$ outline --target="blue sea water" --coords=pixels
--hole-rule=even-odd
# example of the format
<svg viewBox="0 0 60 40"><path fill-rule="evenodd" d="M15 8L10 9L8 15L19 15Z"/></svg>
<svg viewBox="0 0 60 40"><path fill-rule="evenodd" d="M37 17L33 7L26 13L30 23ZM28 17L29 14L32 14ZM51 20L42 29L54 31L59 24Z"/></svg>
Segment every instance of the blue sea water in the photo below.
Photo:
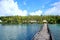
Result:
<svg viewBox="0 0 60 40"><path fill-rule="evenodd" d="M4 25L0 24L0 40L31 40L33 38L34 34L35 34L41 29L42 25L43 24L32 23L34 24L12 24L8 25L10 24L6 24ZM50 29L54 39L56 40L60 40L60 24L50 24L48 25Z"/></svg>
<svg viewBox="0 0 60 40"><path fill-rule="evenodd" d="M49 24L49 27L53 36L54 40L60 40L60 24Z"/></svg>
<svg viewBox="0 0 60 40"><path fill-rule="evenodd" d="M37 32L41 29L41 25L39 24L35 23L33 24L24 24L12 25L13 24L10 25L6 24L4 25L0 24L0 40L31 40L35 33Z"/></svg>

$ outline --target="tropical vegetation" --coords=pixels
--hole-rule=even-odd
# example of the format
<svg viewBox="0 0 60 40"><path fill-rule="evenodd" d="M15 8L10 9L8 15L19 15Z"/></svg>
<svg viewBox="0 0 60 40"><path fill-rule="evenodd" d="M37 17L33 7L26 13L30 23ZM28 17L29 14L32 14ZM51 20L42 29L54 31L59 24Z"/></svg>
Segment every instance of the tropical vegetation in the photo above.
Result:
<svg viewBox="0 0 60 40"><path fill-rule="evenodd" d="M2 24L15 24L26 23L30 23L30 21L36 21L38 23L42 23L43 20L47 20L49 22L47 23L54 24L58 23L59 25L60 21L60 16L39 16L35 15L37 16L2 16L1 15L0 20L2 20Z"/></svg>

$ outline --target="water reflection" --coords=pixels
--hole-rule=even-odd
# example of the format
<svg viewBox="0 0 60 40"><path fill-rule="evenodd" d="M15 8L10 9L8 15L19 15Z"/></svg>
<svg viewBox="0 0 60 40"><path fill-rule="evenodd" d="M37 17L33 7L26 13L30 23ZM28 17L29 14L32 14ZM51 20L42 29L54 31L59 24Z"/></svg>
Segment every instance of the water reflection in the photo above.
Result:
<svg viewBox="0 0 60 40"><path fill-rule="evenodd" d="M31 40L31 39L35 33L39 30L40 30L41 26L40 24L25 24L13 25L1 25L0 23L0 40Z"/></svg>

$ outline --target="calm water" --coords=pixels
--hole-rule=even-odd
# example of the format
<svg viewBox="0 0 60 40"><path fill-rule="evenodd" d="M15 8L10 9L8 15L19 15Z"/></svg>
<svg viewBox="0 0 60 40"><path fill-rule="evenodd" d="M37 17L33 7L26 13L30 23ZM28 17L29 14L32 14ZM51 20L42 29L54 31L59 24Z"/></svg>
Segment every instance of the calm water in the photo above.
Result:
<svg viewBox="0 0 60 40"><path fill-rule="evenodd" d="M13 25L9 25L5 24L7 25L1 25L0 23L0 40L31 40L34 34L40 30L41 29L41 25L39 24L25 24ZM49 29L50 27L51 33L52 33L55 40L60 40L60 24L49 24Z"/></svg>
<svg viewBox="0 0 60 40"><path fill-rule="evenodd" d="M41 25L39 24L25 24L13 25L9 25L5 24L7 25L1 25L0 23L0 40L31 40L34 34L40 30L41 29Z"/></svg>
<svg viewBox="0 0 60 40"><path fill-rule="evenodd" d="M49 27L53 36L55 40L60 40L60 24L49 24Z"/></svg>

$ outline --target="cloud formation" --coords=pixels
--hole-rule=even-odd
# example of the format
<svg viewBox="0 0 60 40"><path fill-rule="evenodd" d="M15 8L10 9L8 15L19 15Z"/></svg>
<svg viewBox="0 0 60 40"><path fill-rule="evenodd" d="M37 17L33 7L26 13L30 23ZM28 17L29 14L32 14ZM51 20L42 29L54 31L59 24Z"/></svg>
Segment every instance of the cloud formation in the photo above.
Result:
<svg viewBox="0 0 60 40"><path fill-rule="evenodd" d="M30 15L39 15L39 17L42 13L42 11L40 10L36 10L38 11L32 12L31 11Z"/></svg>
<svg viewBox="0 0 60 40"><path fill-rule="evenodd" d="M8 15L8 16L12 15L16 15L25 16L27 15L27 10L23 10L19 9L17 2L14 2L14 0L1 0L0 3L0 16L4 16Z"/></svg>
<svg viewBox="0 0 60 40"><path fill-rule="evenodd" d="M14 2L14 0L1 0L0 3L0 16L6 16L15 15L26 16L28 13L28 11L27 10L23 10L19 9L17 2ZM34 12L29 13L31 15L41 15L42 11L39 10ZM25 5L26 5L25 1L24 4Z"/></svg>
<svg viewBox="0 0 60 40"><path fill-rule="evenodd" d="M0 0L0 16L8 16L12 15L10 16L14 15L25 16L27 16L28 12L30 16L31 15L39 15L39 17L42 13L43 15L60 15L60 2L58 2L51 4L52 7L48 9L45 11L44 10L44 14L43 13L43 11L41 10L39 10L32 12L29 13L27 10L23 10L19 9L17 2L14 2L14 0ZM26 5L26 2L23 2L24 5ZM44 9L44 6L43 7Z"/></svg>
<svg viewBox="0 0 60 40"><path fill-rule="evenodd" d="M56 2L56 3L50 5L54 7L47 9L44 13L44 15L60 15L60 2Z"/></svg>

